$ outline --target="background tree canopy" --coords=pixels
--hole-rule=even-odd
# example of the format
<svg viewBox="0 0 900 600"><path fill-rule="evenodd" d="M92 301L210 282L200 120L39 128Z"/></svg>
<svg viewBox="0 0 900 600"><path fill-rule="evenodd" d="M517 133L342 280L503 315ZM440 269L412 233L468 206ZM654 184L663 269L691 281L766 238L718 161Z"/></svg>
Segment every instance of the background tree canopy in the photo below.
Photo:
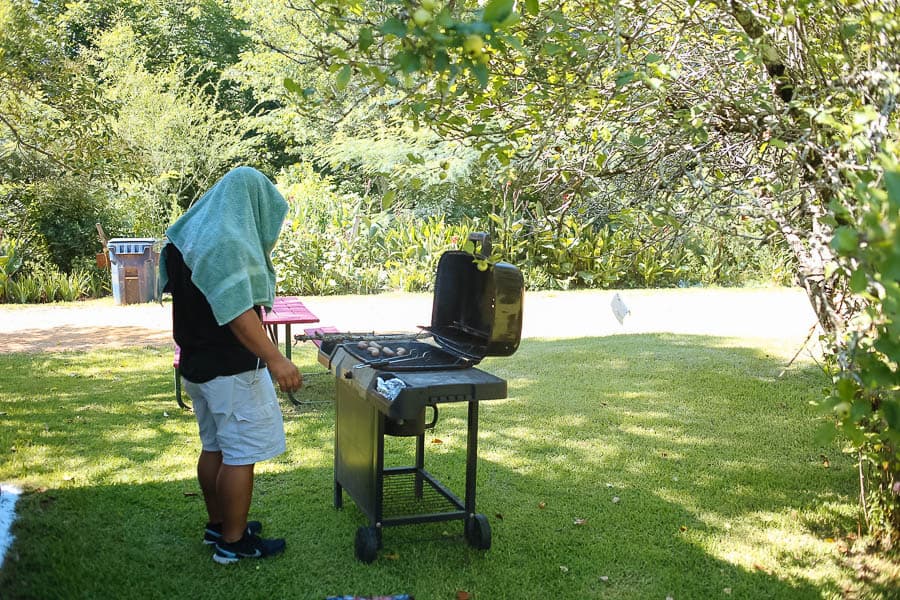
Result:
<svg viewBox="0 0 900 600"><path fill-rule="evenodd" d="M0 9L0 226L25 256L20 273L79 269L96 250L91 223L101 220L114 235L158 235L218 177L236 164L253 164L278 180L292 204L290 234L277 251L284 291L322 293L428 288L434 258L472 227L492 230L497 255L521 265L530 287L637 286L798 282L805 288L830 344L835 390L826 401L866 469L864 520L879 531L900 530L899 384L900 177L897 164L900 25L896 2L737 1L451 0L364 0L78 2L3 0Z"/></svg>

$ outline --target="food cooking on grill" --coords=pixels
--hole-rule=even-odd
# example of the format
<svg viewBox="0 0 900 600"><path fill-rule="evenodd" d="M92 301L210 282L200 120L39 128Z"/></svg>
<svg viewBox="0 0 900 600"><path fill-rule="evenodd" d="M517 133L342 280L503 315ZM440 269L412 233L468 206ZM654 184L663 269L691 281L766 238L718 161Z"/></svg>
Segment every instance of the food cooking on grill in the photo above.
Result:
<svg viewBox="0 0 900 600"><path fill-rule="evenodd" d="M383 355L389 357L395 356L396 352L391 348L387 346L383 346L381 350Z"/></svg>

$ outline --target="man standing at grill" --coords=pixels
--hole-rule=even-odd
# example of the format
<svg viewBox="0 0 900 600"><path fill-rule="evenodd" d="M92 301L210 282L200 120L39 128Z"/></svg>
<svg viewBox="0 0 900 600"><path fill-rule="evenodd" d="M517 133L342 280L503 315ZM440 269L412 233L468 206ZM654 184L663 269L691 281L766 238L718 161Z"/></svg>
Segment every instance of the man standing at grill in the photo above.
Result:
<svg viewBox="0 0 900 600"><path fill-rule="evenodd" d="M192 399L202 445L197 471L209 518L203 541L216 547L212 559L225 565L246 558L262 558L283 552L286 540L260 538L261 523L247 520L252 497L255 463L281 454L286 449L283 423L272 380L284 391L295 391L303 384L300 372L267 337L259 315L261 307L271 308L275 290L275 275L270 256L287 211L287 203L265 175L248 167L239 167L226 174L166 232L168 240L160 259L160 288L173 294L173 335L181 350L180 367L185 389Z"/></svg>

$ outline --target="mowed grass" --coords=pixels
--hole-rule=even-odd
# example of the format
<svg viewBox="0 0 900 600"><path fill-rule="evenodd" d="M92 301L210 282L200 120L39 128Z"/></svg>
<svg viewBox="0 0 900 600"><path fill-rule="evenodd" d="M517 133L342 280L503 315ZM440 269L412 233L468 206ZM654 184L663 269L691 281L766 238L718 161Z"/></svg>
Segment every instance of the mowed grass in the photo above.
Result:
<svg viewBox="0 0 900 600"><path fill-rule="evenodd" d="M223 567L210 560L212 550L200 543L205 514L194 472L198 444L193 417L174 403L170 350L161 348L32 355L0 355L0 480L21 487L14 543L0 574L1 598L324 598L330 595L414 594L418 600L455 599L460 590L477 599L612 598L770 598L889 597L896 592L896 570L863 573L846 550L847 536L856 531L856 467L835 442L816 441L821 418L811 405L827 382L813 363L800 361L778 377L797 345L776 341L667 335L638 335L558 340L524 340L514 357L485 360L484 369L509 380L509 398L480 404L477 503L493 529L493 547L485 553L466 546L460 521L386 529L380 559L368 566L353 558L354 533L366 521L347 496L344 510L333 509L333 380L329 374L310 375L300 400L326 401L299 410L284 401L288 453L258 466L252 517L264 521L267 533L288 538L284 556ZM463 405L443 405L437 427L426 435L426 467L459 495L463 494L467 416ZM411 438L388 438L389 463L411 464ZM294 359L305 373L324 373L310 348L297 348Z"/></svg>

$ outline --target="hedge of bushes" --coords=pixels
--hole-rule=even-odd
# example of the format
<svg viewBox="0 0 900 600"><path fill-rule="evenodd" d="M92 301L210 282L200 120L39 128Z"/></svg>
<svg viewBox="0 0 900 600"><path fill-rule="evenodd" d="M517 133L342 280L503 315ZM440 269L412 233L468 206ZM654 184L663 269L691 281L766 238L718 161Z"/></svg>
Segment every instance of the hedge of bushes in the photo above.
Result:
<svg viewBox="0 0 900 600"><path fill-rule="evenodd" d="M410 210L381 211L367 198L339 193L331 183L307 168L293 170L280 184L291 210L273 257L282 293L304 295L359 294L387 291L430 291L438 259L444 251L458 248L471 231L489 231L492 235L495 259L513 263L523 271L528 289L615 288L695 286L790 285L793 267L787 250L771 243L749 243L746 239L702 228L679 234L671 224L655 224L625 212L603 223L570 215L558 220L533 218L527 219L503 207L482 217L462 217L452 222L441 216L421 216ZM643 240L662 238L664 243L648 244Z"/></svg>
<svg viewBox="0 0 900 600"><path fill-rule="evenodd" d="M437 262L442 252L458 248L472 231L489 231L493 239L494 259L510 262L522 269L528 289L617 288L693 286L788 285L792 278L792 265L787 251L773 243L749 243L744 238L709 228L681 230L672 222L655 222L626 211L601 220L572 214L558 218L522 216L503 204L481 216L448 217L400 208L382 211L381 200L340 190L308 166L299 165L283 173L278 183L291 207L274 255L280 293L304 295L362 294L390 291L430 291ZM110 294L110 274L94 265L95 243L85 244L85 256L67 256L65 268L50 261L25 261L23 243L9 237L0 239L0 301L14 303L48 302L100 296Z"/></svg>

